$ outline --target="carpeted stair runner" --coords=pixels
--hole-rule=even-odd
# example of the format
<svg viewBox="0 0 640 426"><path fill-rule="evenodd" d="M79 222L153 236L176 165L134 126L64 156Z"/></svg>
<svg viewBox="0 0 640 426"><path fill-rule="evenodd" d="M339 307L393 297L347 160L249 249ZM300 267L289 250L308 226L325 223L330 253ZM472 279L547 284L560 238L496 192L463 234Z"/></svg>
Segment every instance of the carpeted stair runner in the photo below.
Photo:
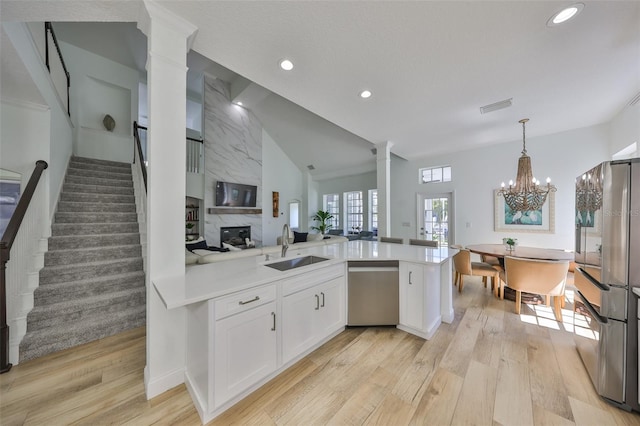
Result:
<svg viewBox="0 0 640 426"><path fill-rule="evenodd" d="M34 293L34 307L27 317L27 332L20 345L20 362L25 361L105 337L146 324L146 289L130 164L77 157L73 157L70 162L55 217L44 265L39 274L39 286Z"/></svg>

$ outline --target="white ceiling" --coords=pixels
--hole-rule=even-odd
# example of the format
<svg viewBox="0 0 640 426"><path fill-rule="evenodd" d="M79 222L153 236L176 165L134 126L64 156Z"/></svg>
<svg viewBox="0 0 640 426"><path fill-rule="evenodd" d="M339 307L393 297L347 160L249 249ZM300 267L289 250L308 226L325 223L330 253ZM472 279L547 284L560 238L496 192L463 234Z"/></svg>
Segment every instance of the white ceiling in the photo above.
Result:
<svg viewBox="0 0 640 426"><path fill-rule="evenodd" d="M168 9L199 27L193 47L201 56L223 66L215 72L232 71L223 80L238 74L273 92L251 107L265 127L300 168L315 164L314 177L376 166L369 150L374 144L391 141L393 153L408 159L445 152L453 152L509 141L520 141L521 129L518 120L528 116L527 136L531 137L609 122L640 90L640 1L583 1L585 7L575 19L557 28L545 26L550 16L571 1L421 1L404 2L332 1L247 2L243 1L158 1ZM2 1L2 20L101 21L136 21L140 2L77 1L67 2ZM511 108L481 115L479 107L513 97ZM278 69L278 60L289 57L296 66L290 73ZM360 99L357 95L365 87L374 93L369 100ZM191 66L194 72L207 67L207 61ZM102 44L108 39L96 37L95 43Z"/></svg>

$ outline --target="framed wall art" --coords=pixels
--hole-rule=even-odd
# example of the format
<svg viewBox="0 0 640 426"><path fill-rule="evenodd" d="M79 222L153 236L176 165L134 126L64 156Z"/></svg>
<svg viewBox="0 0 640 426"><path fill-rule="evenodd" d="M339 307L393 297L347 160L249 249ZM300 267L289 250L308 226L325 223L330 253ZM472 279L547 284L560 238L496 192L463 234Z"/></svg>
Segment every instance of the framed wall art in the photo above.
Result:
<svg viewBox="0 0 640 426"><path fill-rule="evenodd" d="M517 211L512 211L505 201L503 196L498 194L498 190L494 190L494 230L497 232L512 232L535 233L555 233L555 192L548 193L547 199L541 209L533 211L527 211L523 212Z"/></svg>

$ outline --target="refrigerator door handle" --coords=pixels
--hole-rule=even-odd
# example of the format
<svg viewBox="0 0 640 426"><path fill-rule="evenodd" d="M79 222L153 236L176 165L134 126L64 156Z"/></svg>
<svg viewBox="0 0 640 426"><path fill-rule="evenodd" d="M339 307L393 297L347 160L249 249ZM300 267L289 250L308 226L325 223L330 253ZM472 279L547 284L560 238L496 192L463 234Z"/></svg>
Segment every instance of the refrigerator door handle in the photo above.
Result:
<svg viewBox="0 0 640 426"><path fill-rule="evenodd" d="M597 280L593 278L590 274L583 269L579 267L575 269L577 269L581 272L583 276L587 279L595 286L601 291L605 291L606 292L610 291L610 287L606 284L601 283Z"/></svg>
<svg viewBox="0 0 640 426"><path fill-rule="evenodd" d="M576 292L580 298L583 304L587 309L591 315L600 325L604 325L608 323L608 319L604 317L597 313L590 303L582 293L578 290Z"/></svg>

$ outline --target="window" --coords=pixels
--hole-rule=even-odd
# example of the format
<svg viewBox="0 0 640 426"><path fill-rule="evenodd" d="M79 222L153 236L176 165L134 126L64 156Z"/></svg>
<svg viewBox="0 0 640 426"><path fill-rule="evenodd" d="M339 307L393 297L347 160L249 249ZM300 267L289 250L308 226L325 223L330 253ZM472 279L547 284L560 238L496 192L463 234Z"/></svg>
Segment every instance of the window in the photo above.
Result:
<svg viewBox="0 0 640 426"><path fill-rule="evenodd" d="M324 194L323 197L323 210L328 212L334 216L328 223L331 225L331 229L340 229L340 211L339 194Z"/></svg>
<svg viewBox="0 0 640 426"><path fill-rule="evenodd" d="M446 182L451 181L451 166L437 166L439 167L425 168L420 169L420 183L431 183Z"/></svg>
<svg viewBox="0 0 640 426"><path fill-rule="evenodd" d="M369 231L376 231L378 228L378 194L377 189L372 189L374 190L369 190Z"/></svg>
<svg viewBox="0 0 640 426"><path fill-rule="evenodd" d="M299 227L299 209L300 203L297 201L291 201L289 204L289 224L291 229L298 229Z"/></svg>
<svg viewBox="0 0 640 426"><path fill-rule="evenodd" d="M352 192L348 192L344 194L345 198L346 222L346 233L359 233L363 228L363 197L361 191L354 191Z"/></svg>

